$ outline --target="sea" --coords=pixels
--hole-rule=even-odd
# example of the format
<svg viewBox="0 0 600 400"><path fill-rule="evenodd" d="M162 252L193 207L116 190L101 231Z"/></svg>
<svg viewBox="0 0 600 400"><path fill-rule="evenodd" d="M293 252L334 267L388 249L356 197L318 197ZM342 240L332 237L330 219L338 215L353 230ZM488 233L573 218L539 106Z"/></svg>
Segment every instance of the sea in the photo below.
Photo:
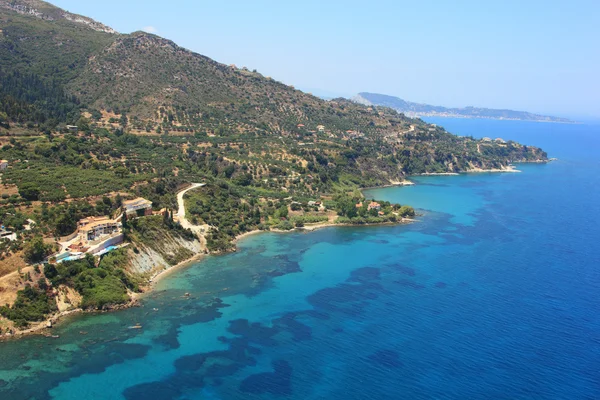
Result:
<svg viewBox="0 0 600 400"><path fill-rule="evenodd" d="M240 241L238 253L210 257L176 271L158 283L155 291L143 298L141 307L110 313L69 317L51 331L59 338L35 337L0 343L0 399L547 399L600 399L600 125L464 119L428 118L455 134L508 139L541 147L558 160L545 164L517 164L520 173L477 173L454 176L412 177L415 185L368 190L366 196L414 206L419 211L418 222L403 226L333 227L309 233L261 233Z"/></svg>

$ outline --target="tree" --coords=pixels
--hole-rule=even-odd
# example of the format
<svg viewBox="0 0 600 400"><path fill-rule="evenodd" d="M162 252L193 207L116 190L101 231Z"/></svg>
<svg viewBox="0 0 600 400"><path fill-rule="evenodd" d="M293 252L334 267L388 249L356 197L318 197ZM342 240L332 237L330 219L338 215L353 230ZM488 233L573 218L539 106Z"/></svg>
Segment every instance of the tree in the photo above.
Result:
<svg viewBox="0 0 600 400"><path fill-rule="evenodd" d="M48 286L46 280L42 277L40 277L37 284L40 290L46 291L48 288Z"/></svg>
<svg viewBox="0 0 600 400"><path fill-rule="evenodd" d="M127 213L125 212L123 212L122 217L122 224L123 230L127 230L129 226L128 221Z"/></svg>
<svg viewBox="0 0 600 400"><path fill-rule="evenodd" d="M224 174L226 177L227 178L231 178L231 177L235 171L235 167L232 165L228 165L224 170Z"/></svg>
<svg viewBox="0 0 600 400"><path fill-rule="evenodd" d="M80 117L77 123L78 130L84 132L89 132L90 130L89 120L88 119L84 117Z"/></svg>
<svg viewBox="0 0 600 400"><path fill-rule="evenodd" d="M237 176L234 180L234 182L239 185L244 186L249 186L252 182L252 175L248 173L247 173Z"/></svg>
<svg viewBox="0 0 600 400"><path fill-rule="evenodd" d="M67 235L75 231L76 227L76 222L74 216L71 212L63 212L57 217L56 224L56 233L60 236Z"/></svg>
<svg viewBox="0 0 600 400"><path fill-rule="evenodd" d="M114 172L116 176L122 179L126 178L129 174L129 170L125 167L124 166L120 166L116 168L115 168Z"/></svg>
<svg viewBox="0 0 600 400"><path fill-rule="evenodd" d="M121 195L118 193L115 198L115 200L114 205L116 209L120 208L122 207L122 203L123 201Z"/></svg>
<svg viewBox="0 0 600 400"><path fill-rule="evenodd" d="M7 129L11 128L10 127L9 123L9 119L8 115L4 112L0 111L0 126L4 127Z"/></svg>
<svg viewBox="0 0 600 400"><path fill-rule="evenodd" d="M44 244L42 236L38 235L31 239L31 240L26 246L24 251L26 260L31 263L35 263L43 261L45 257L49 252L51 250L51 246Z"/></svg>
<svg viewBox="0 0 600 400"><path fill-rule="evenodd" d="M415 216L415 212L412 206L402 206L399 210L399 215L403 217L413 217Z"/></svg>
<svg viewBox="0 0 600 400"><path fill-rule="evenodd" d="M339 215L348 217L349 218L355 218L358 214L354 200L350 197L346 195L341 195L337 200L337 210Z"/></svg>
<svg viewBox="0 0 600 400"><path fill-rule="evenodd" d="M50 280L51 280L57 276L58 276L58 271L54 265L50 264L49 264L44 267L44 275Z"/></svg>
<svg viewBox="0 0 600 400"><path fill-rule="evenodd" d="M40 189L38 185L34 183L30 182L26 183L23 183L23 184L19 186L19 192L20 196L24 198L25 200L34 201L39 199L40 191Z"/></svg>
<svg viewBox="0 0 600 400"><path fill-rule="evenodd" d="M163 224L168 227L171 227L172 223L172 221L169 210L167 208L163 214Z"/></svg>
<svg viewBox="0 0 600 400"><path fill-rule="evenodd" d="M277 211L276 213L276 217L281 218L287 218L288 216L288 209L286 205L282 205Z"/></svg>

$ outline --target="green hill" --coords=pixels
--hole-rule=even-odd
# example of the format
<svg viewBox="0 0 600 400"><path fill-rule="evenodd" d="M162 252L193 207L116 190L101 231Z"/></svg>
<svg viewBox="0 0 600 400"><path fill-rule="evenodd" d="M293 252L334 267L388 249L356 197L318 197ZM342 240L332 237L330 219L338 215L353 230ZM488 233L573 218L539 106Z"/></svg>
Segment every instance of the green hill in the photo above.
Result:
<svg viewBox="0 0 600 400"><path fill-rule="evenodd" d="M0 138L4 138L0 156L9 160L12 166L5 174L4 183L35 185L41 199L60 201L66 198L78 198L131 188L133 184L171 177L178 180L195 180L207 176L239 179L249 185L311 196L343 189L386 184L410 174L466 171L475 168L500 168L512 162L546 160L546 154L540 149L511 142L482 141L454 136L443 129L403 115L390 108L366 106L343 99L322 100L253 71L225 65L182 48L170 41L147 33L119 34L102 24L85 17L74 15L39 0L0 0ZM79 133L69 135L65 125L78 125ZM12 163L27 158L28 164Z"/></svg>

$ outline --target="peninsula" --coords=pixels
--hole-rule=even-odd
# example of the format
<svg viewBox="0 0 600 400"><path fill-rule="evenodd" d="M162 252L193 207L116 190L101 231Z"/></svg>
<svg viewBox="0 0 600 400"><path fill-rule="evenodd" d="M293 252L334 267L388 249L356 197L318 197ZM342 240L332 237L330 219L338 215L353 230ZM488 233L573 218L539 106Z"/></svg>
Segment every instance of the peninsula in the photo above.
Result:
<svg viewBox="0 0 600 400"><path fill-rule="evenodd" d="M543 122L568 123L573 123L575 122L565 118L535 114L523 111L517 111L505 109L495 109L474 107L450 108L418 103L407 101L397 97L374 93L362 92L351 99L360 104L371 106L371 105L389 107L412 118L423 117L467 118L478 118L504 120L513 120Z"/></svg>
<svg viewBox="0 0 600 400"><path fill-rule="evenodd" d="M515 162L546 162L548 156L543 150L500 138L481 140L455 136L443 128L412 119L388 107L362 105L345 99L322 100L243 67L223 64L187 50L166 39L143 32L123 34L89 18L72 14L39 0L0 0L0 221L0 335L12 334L39 326L52 326L52 316L79 310L107 310L129 305L133 294L143 291L156 274L205 253L219 253L235 250L235 239L246 233L261 230L287 230L333 223L352 224L400 223L414 215L413 207L364 198L358 189L401 183L410 175L457 173L482 170L506 170Z"/></svg>

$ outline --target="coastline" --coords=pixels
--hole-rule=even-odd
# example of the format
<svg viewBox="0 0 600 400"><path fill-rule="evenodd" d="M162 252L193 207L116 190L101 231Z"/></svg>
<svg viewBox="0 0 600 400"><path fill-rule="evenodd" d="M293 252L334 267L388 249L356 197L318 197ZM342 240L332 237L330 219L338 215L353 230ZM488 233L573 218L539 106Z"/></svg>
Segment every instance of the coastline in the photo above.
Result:
<svg viewBox="0 0 600 400"><path fill-rule="evenodd" d="M331 227L350 227L386 225L400 225L418 222L418 220L409 218L402 218L396 222L388 222L369 224L360 224L338 223L333 220L312 224L308 224L304 226L288 230L280 230L276 229L264 230L253 230L237 235L231 243L235 245L245 238L258 234L271 232L276 233L280 233L303 232L308 233L320 229ZM200 260L211 253L199 253L171 267L165 269L152 276L149 281L148 289L141 293L134 293L132 297L140 298L152 291L157 282L177 270L192 263ZM518 173L523 172L513 167L508 167L504 168L498 168L484 169L476 168L458 173L446 172L448 173L427 173L412 175L410 176L458 176L462 174L475 173ZM402 186L414 186L416 183L406 179L402 181L391 181L386 185L360 188L361 194L364 190ZM550 161L538 160L533 163L545 163ZM225 253L214 253L217 254L227 254Z"/></svg>
<svg viewBox="0 0 600 400"><path fill-rule="evenodd" d="M51 334L51 330L58 325L65 322L65 318L79 314L99 314L117 311L139 306L138 298L131 295L130 300L126 303L109 307L109 308L101 310L86 310L79 308L56 312L43 321L37 322L36 325L30 327L24 330L18 330L12 333L0 334L0 344L4 341L17 340L28 336L39 335L49 338L55 338L59 337Z"/></svg>
<svg viewBox="0 0 600 400"><path fill-rule="evenodd" d="M52 337L48 331L57 324L63 322L64 317L80 313L99 313L116 311L140 305L138 301L152 292L159 281L173 273L202 259L211 253L200 252L170 267L154 272L147 280L140 293L129 292L130 301L124 304L114 306L104 310L84 310L79 308L70 310L60 311L51 315L45 320L40 322L36 325L25 330L13 332L12 334L0 334L0 341L15 339L34 334ZM331 227L347 227L389 225L402 225L419 221L415 219L402 218L397 222L389 222L357 224L347 223L337 223L333 220L307 225L288 230L271 229L267 230L252 230L238 235L231 241L234 246L233 251L237 251L235 245L247 237L266 232L282 233L301 232L308 233L320 229ZM459 173L448 172L444 173L427 173L412 175L410 176L457 176L462 174L471 173L522 172L511 167L496 169L473 169ZM388 185L360 188L360 191L372 189L401 186L412 186L416 183L406 179L401 181L391 180ZM226 254L221 252L211 254Z"/></svg>
<svg viewBox="0 0 600 400"><path fill-rule="evenodd" d="M358 224L338 223L330 221L312 224L288 230L271 229L271 230L253 230L237 235L231 243L236 244L242 240L255 235L263 233L277 233L281 234L297 232L309 233L321 229L331 227L353 227L370 226L403 225L419 221L415 219L403 218L399 221L395 222L387 222L367 224ZM199 253L171 267L165 269L153 275L150 279L147 289L140 293L133 293L131 298L139 299L152 292L153 288L160 280L190 264L200 261L210 254ZM216 255L228 254L226 253L213 253Z"/></svg>
<svg viewBox="0 0 600 400"><path fill-rule="evenodd" d="M546 123L569 124L583 124L583 122L577 121L568 120L564 121L558 120L532 119L513 118L509 118L477 116L472 116L457 114L451 114L447 115L424 113L404 112L408 117L415 118L436 118L459 119L470 119L502 121L516 121L527 122Z"/></svg>
<svg viewBox="0 0 600 400"><path fill-rule="evenodd" d="M432 172L427 172L418 174L408 175L408 177L437 176L459 176L464 174L479 173L521 173L522 171L513 166L508 166L501 168L491 168L487 169L477 168L472 168L468 170L457 172L442 172L438 173ZM359 189L361 192L365 190L402 186L412 186L416 184L415 182L406 179L402 181L395 181L391 180L389 184L379 186L365 187ZM546 160L524 161L515 163L545 164L557 160L553 158Z"/></svg>
<svg viewBox="0 0 600 400"><path fill-rule="evenodd" d="M464 173L518 173L523 172L515 168L501 169L483 169L475 168L467 171Z"/></svg>
<svg viewBox="0 0 600 400"><path fill-rule="evenodd" d="M10 334L0 334L0 341L16 340L27 336L36 335L41 335L50 338L55 337L51 333L52 328L64 322L66 317L82 313L90 314L112 312L140 306L139 301L152 292L158 282L171 274L176 272L201 260L209 254L201 253L197 253L191 257L172 266L156 272L149 278L146 285L141 292L129 292L130 300L126 303L114 306L104 310L86 310L79 308L57 312L51 315L46 319L24 330L18 330ZM288 230L280 230L276 229L268 230L254 230L246 232L236 236L232 242L234 245L246 238L261 233L287 233L300 232L309 233L321 229L331 227L347 227L389 225L401 225L416 222L414 219L403 218L399 221L370 224L359 224L337 223L330 221L314 224ZM213 253L216 254L227 254L225 253Z"/></svg>
<svg viewBox="0 0 600 400"><path fill-rule="evenodd" d="M474 168L459 172L442 172L440 173L428 172L410 175L407 177L438 176L459 176L464 174L477 173L518 173L522 172L514 167L484 169L478 168ZM357 189L361 192L365 190L377 189L402 186L411 186L416 185L416 183L407 179L402 181L395 181L391 180L389 184L379 186L365 187ZM528 162L526 163L538 163L536 164L547 163L554 160L550 159L548 160L539 160Z"/></svg>
<svg viewBox="0 0 600 400"><path fill-rule="evenodd" d="M0 341L16 339L31 335L44 335L51 338L50 329L63 321L65 317L81 313L100 313L116 311L132 307L139 306L139 300L152 292L159 281L173 273L202 259L211 253L200 252L174 265L155 272L147 280L139 293L129 292L130 301L124 304L114 306L104 310L84 310L80 308L56 312L46 319L27 329L9 334L0 334ZM289 230L272 229L268 230L252 230L238 235L231 241L234 246L233 251L237 251L235 245L247 237L261 233L271 232L280 233L302 232L307 233L320 229L331 227L347 227L408 224L419 220L414 219L402 218L396 222L389 222L357 224L347 223L337 223L333 220L307 225ZM410 176L458 176L462 174L477 173L511 173L522 172L513 167L485 169L475 168L457 173L450 172L440 173L423 173ZM360 188L361 192L365 190L401 186L412 186L416 184L407 179L401 181L391 181L388 185ZM532 163L546 163L551 161L539 160ZM220 253L215 254L226 254L227 252Z"/></svg>
<svg viewBox="0 0 600 400"><path fill-rule="evenodd" d="M365 187L359 188L358 190L362 192L364 190L375 189L392 187L403 186L411 186L415 185L415 183L409 180L406 179L402 181L396 181L392 180L391 179L389 184L379 186Z"/></svg>
<svg viewBox="0 0 600 400"><path fill-rule="evenodd" d="M24 330L17 330L11 334L0 334L0 342L9 340L13 340L32 335L42 335L51 338L54 336L50 334L52 328L59 324L64 322L65 317L71 316L82 313L90 314L112 312L139 306L139 300L152 292L156 283L170 274L203 258L207 254L201 253L197 253L191 257L172 266L156 272L148 279L146 287L145 285L141 292L129 292L130 300L126 303L113 306L103 310L86 310L79 308L61 311L51 314L47 319L43 320Z"/></svg>

